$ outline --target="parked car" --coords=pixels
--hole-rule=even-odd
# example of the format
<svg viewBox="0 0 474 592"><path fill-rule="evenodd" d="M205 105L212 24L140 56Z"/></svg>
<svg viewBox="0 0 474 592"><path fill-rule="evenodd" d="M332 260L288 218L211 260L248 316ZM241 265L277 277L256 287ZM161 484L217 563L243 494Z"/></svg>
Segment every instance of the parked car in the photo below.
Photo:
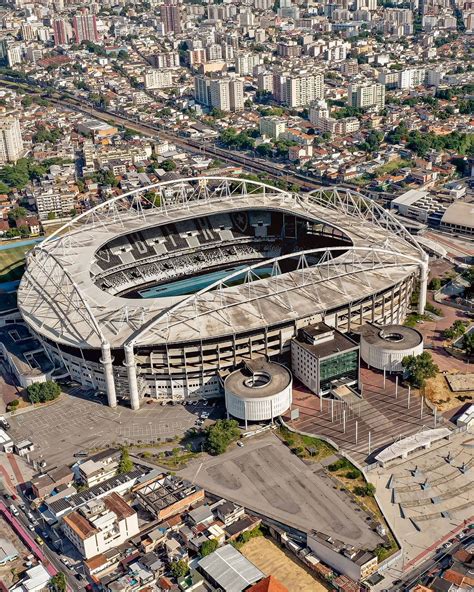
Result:
<svg viewBox="0 0 474 592"><path fill-rule="evenodd" d="M453 544L452 541L447 541L447 542L443 544L443 546L445 549L449 549L452 545Z"/></svg>
<svg viewBox="0 0 474 592"><path fill-rule="evenodd" d="M18 516L19 514L18 509L14 506L16 505L11 504L9 507L10 512L15 516Z"/></svg>

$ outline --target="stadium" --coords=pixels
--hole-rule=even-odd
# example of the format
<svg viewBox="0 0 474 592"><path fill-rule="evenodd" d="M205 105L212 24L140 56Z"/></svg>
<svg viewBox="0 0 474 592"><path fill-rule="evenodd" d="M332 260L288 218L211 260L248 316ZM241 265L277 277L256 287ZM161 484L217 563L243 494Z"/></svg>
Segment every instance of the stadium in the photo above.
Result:
<svg viewBox="0 0 474 592"><path fill-rule="evenodd" d="M258 182L235 178L202 177L171 180L116 196L79 215L45 239L28 254L26 270L18 291L18 305L24 320L41 341L53 362L67 367L73 381L107 393L109 406L117 406L117 398L130 399L131 408L138 409L144 397L175 401L221 395L224 379L246 361L261 357L284 364L288 357L291 340L302 326L322 320L343 331L353 331L367 322L398 323L404 319L416 281L420 284L419 309L423 311L426 297L427 257L415 240L388 212L374 202L351 190L334 188L305 193L289 192Z"/></svg>

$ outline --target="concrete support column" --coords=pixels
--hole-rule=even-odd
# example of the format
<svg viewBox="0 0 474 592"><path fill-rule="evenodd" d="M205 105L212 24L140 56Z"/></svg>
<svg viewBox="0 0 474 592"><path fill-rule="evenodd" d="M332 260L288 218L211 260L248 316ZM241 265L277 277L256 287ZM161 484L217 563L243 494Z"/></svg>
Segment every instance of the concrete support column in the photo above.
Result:
<svg viewBox="0 0 474 592"><path fill-rule="evenodd" d="M425 252L423 256L423 261L420 265L420 288L419 293L418 314L423 314L425 309L427 297L427 293L428 273L429 270L428 265L428 256Z"/></svg>
<svg viewBox="0 0 474 592"><path fill-rule="evenodd" d="M101 348L102 354L101 362L104 368L104 374L106 386L106 390L108 402L109 407L115 408L117 405L117 401L115 385L113 373L113 362L111 354L110 344L106 342L103 343Z"/></svg>
<svg viewBox="0 0 474 592"><path fill-rule="evenodd" d="M125 365L127 369L128 381L129 385L130 401L131 408L134 410L138 410L140 406L138 387L136 367L133 345L127 343L124 348L125 354Z"/></svg>

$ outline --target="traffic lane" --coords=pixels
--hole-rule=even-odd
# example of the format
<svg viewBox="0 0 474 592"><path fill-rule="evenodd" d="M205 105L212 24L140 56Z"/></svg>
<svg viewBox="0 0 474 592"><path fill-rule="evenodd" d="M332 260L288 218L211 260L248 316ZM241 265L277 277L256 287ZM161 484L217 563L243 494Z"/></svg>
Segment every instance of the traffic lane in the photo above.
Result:
<svg viewBox="0 0 474 592"><path fill-rule="evenodd" d="M51 549L48 546L42 535L46 532L43 524L43 529L36 519L36 526L32 532L30 528L31 521L27 516L25 511L21 509L20 504L25 505L26 511L31 511L23 501L15 500L9 500L2 495L3 499L8 502L16 508L18 515L14 516L4 504L0 501L0 511L8 513L12 520L11 524L18 523L19 527L16 532L24 542L26 546L38 560L43 563L50 574L52 576L61 571L66 575L68 583L71 589L78 592L84 588L82 586L78 586L73 574L65 569L58 555ZM40 544L36 539L38 537L45 542Z"/></svg>

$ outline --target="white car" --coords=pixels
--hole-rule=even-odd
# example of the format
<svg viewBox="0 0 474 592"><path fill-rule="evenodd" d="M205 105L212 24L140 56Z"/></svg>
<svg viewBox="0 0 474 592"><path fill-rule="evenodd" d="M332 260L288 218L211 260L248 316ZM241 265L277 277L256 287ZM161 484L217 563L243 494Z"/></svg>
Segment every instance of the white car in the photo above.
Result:
<svg viewBox="0 0 474 592"><path fill-rule="evenodd" d="M452 545L453 544L452 541L447 541L449 542L444 543L443 547L446 549L449 549Z"/></svg>

